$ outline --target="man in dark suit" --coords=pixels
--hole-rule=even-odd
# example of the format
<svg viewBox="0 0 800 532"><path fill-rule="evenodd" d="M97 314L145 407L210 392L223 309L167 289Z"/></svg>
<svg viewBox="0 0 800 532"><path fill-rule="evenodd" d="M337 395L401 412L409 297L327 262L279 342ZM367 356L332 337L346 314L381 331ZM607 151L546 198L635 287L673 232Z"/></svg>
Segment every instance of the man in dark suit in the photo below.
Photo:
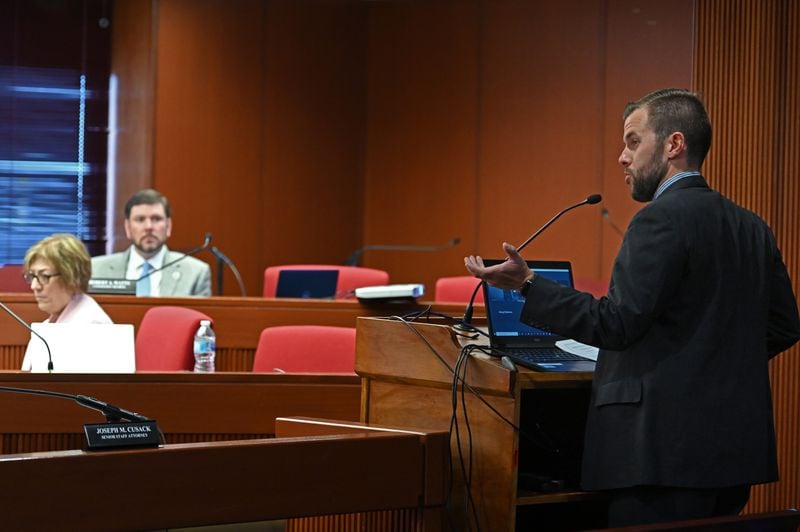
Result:
<svg viewBox="0 0 800 532"><path fill-rule="evenodd" d="M694 93L670 88L650 94L628 105L624 113L624 149L618 158L635 201L650 202L633 217L615 262L608 296L599 299L533 275L512 245L502 245L510 260L487 269L480 257L467 257L464 262L471 273L500 288L520 290L527 300L521 316L523 322L545 324L560 334L600 347L587 423L582 478L584 488L609 492L609 526L622 526L738 513L749 498L750 485L774 481L779 477L767 361L800 339L800 323L795 296L772 231L760 218L710 189L699 171L711 143L711 126L702 102Z"/></svg>
<svg viewBox="0 0 800 532"><path fill-rule="evenodd" d="M92 278L137 279L137 296L211 296L211 278L209 265L201 260L168 249L166 241L171 234L172 222L170 206L165 196L152 189L144 189L134 194L126 203L124 227L131 246L124 251L92 258Z"/></svg>

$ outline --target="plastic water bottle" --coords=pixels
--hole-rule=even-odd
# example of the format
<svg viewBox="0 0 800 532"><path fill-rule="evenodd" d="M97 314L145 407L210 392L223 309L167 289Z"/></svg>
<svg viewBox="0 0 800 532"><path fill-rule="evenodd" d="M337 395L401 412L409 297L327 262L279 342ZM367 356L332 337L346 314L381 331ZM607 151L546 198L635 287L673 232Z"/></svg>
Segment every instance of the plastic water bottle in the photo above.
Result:
<svg viewBox="0 0 800 532"><path fill-rule="evenodd" d="M212 328L209 320L201 320L200 325L194 337L193 349L195 360L194 372L215 372L215 334Z"/></svg>

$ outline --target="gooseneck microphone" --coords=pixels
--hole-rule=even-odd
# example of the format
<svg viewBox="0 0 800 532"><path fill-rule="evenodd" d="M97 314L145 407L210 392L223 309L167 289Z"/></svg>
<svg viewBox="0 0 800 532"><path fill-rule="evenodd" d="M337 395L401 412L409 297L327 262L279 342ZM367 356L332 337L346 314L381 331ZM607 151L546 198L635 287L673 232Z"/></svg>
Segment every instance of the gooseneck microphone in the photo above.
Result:
<svg viewBox="0 0 800 532"><path fill-rule="evenodd" d="M602 199L601 194L592 194L585 199L560 211L547 222L520 245L516 249L518 253L527 246L532 241L536 238L555 221L567 212L580 206L589 204L591 205L599 203ZM470 324L472 319L474 300L481 285L480 281L474 290L467 306L463 317L461 321L468 328L472 327Z"/></svg>
<svg viewBox="0 0 800 532"><path fill-rule="evenodd" d="M48 356L48 363L47 368L49 372L52 372L54 368L53 364L52 359L50 348L48 344L45 339L28 324L19 316L8 307L4 303L0 302L0 308L1 308L18 322L29 331L40 339L44 344L46 348Z"/></svg>
<svg viewBox="0 0 800 532"><path fill-rule="evenodd" d="M63 394L70 398L74 398L74 400L83 406L96 410L105 415L108 421L124 421L137 422L152 421L147 417L104 402L89 396L79 395L72 397L67 394Z"/></svg>
<svg viewBox="0 0 800 532"><path fill-rule="evenodd" d="M232 261L215 246L210 246L210 251L217 259L217 295L222 295L223 287L223 270L222 265L225 264L230 268L239 286L242 297L246 297L246 292L244 284L240 274L238 270ZM207 233L209 239L210 241L210 233Z"/></svg>
<svg viewBox="0 0 800 532"><path fill-rule="evenodd" d="M454 247L460 243L460 237L455 237L444 244L431 246L407 245L366 245L356 250L344 261L344 265L349 266L358 266L361 256L364 252L372 250L391 251L422 251L429 252L442 251Z"/></svg>
<svg viewBox="0 0 800 532"><path fill-rule="evenodd" d="M601 194L592 194L585 199L560 211L554 216L538 230L519 246L515 249L519 252L560 217L567 212L583 205L590 204L590 205L599 203L602 199Z"/></svg>
<svg viewBox="0 0 800 532"><path fill-rule="evenodd" d="M164 264L160 267L151 270L137 279L135 280L138 281L150 276L157 272L161 271L168 267L202 251L209 248L211 242L212 236L208 231L205 235L203 244L186 252L181 256L171 261Z"/></svg>
<svg viewBox="0 0 800 532"><path fill-rule="evenodd" d="M148 418L140 414L126 410L91 397L82 395L76 395L53 391L0 386L0 391L49 396L69 399L75 401L83 406L96 410L103 414L110 421L124 421L137 422L152 421Z"/></svg>

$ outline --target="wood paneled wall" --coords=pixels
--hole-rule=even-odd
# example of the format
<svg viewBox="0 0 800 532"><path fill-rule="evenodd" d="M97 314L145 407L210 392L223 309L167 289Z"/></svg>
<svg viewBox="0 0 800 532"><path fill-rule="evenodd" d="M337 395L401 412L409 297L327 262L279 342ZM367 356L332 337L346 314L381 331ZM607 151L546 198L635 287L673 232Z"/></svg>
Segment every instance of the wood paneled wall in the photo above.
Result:
<svg viewBox="0 0 800 532"><path fill-rule="evenodd" d="M431 292L438 276L464 274L461 257L472 252L496 257L501 241L520 242L561 208L599 191L615 223L623 228L639 206L631 201L616 164L623 104L658 86L691 84L692 0L682 0L666 7L636 3L577 0L556 3L521 1L354 2L347 0L295 2L159 0L132 4L152 20L147 25L131 11L120 10L114 26L121 35L150 32L152 61L145 63L139 47L114 52L117 71L142 73L128 82L153 82L151 146L127 145L117 156L117 167L131 167L151 156L153 173L145 178L173 201L175 223L172 248L196 246L205 231L213 231L215 244L237 263L251 294L260 294L266 265L299 262L340 263L360 245L435 245L460 236L461 245L441 253L374 251L365 253L362 264L388 270L393 282L423 282ZM578 276L607 279L620 239L600 217L600 207L586 207L562 219L529 248L529 257L573 260ZM141 185L140 175L120 174L119 201ZM119 128L147 128L146 106L140 121L129 113ZM238 294L232 278L226 277L226 294Z"/></svg>
<svg viewBox="0 0 800 532"><path fill-rule="evenodd" d="M478 174L480 133L480 43L481 33L480 8L477 2L399 2L377 3L370 9L368 55L367 146L365 167L363 241L367 244L406 245L438 245L460 236L462 244L445 252L429 253L375 251L364 254L364 264L389 271L393 282L423 282L430 291L437 277L448 274L464 274L462 256L469 250L474 250L478 234L476 220L480 182Z"/></svg>
<svg viewBox="0 0 800 532"><path fill-rule="evenodd" d="M124 113L120 114L119 134L147 128L148 143L129 142L119 148L115 160L118 171L117 203L123 205L130 193L144 186L154 186L169 198L173 208L174 226L170 246L176 250L198 246L207 230L213 232L213 243L231 259L241 272L250 295L261 295L263 270L267 265L300 262L341 263L360 242L364 138L366 4L347 2L234 0L228 1L159 0L148 2L121 0L114 26L121 48L115 51L114 70L126 74L120 98ZM225 294L240 295L234 279L225 268ZM133 98L148 83L151 87L148 101ZM121 213L114 218L117 234L123 234ZM146 42L152 56L150 62L137 44ZM215 259L208 253L199 257L213 264ZM115 245L116 250L126 246L124 239ZM126 45L135 34L137 45ZM148 108L154 109L154 118L149 119ZM141 17L152 17L149 25Z"/></svg>
<svg viewBox="0 0 800 532"><path fill-rule="evenodd" d="M608 3L606 14L606 49L604 60L603 108L601 166L604 203L609 212L609 221L624 231L632 217L642 205L633 201L630 196L630 189L624 185L624 175L617 159L622 149L622 112L626 104L656 89L667 87L691 88L692 84L695 2L691 0L666 3L623 0ZM609 279L614 259L621 243L621 238L609 223L603 223L599 279Z"/></svg>
<svg viewBox="0 0 800 532"><path fill-rule="evenodd" d="M365 242L391 243L403 238L422 243L442 242L455 235L463 237L464 245L435 257L381 253L367 255L368 264L391 271L394 281L411 282L422 278L429 287L437 276L465 274L460 257L473 253L497 257L503 240L519 244L560 209L599 191L616 223L624 228L639 206L631 201L616 160L621 140L621 112L626 102L663 85L690 86L691 76L693 2L676 2L667 6L634 2L483 2L450 4L384 3L371 11L367 172L366 183ZM564 217L525 252L528 258L572 260L577 276L607 280L621 239L602 220L599 207L585 207Z"/></svg>
<svg viewBox="0 0 800 532"><path fill-rule="evenodd" d="M796 295L800 290L800 150L800 2L793 0L702 0L698 2L695 86L705 96L715 136L704 171L713 186L742 205L758 213L773 228L793 282ZM748 511L766 511L797 507L800 503L800 387L800 349L796 346L771 363L781 482L755 488Z"/></svg>
<svg viewBox="0 0 800 532"><path fill-rule="evenodd" d="M261 294L263 271L267 265L298 263L342 264L346 257L360 245L359 233L362 221L364 151L365 147L365 46L367 6L359 2L324 2L304 0L300 2L268 2L264 20L264 102L262 150L261 196L263 236L260 240L263 256L258 266L258 293Z"/></svg>
<svg viewBox="0 0 800 532"><path fill-rule="evenodd" d="M153 40L155 31L152 3L138 0L115 0L114 5L114 19L121 22L112 24L112 56L110 93L111 107L109 118L109 151L108 155L110 180L108 188L107 239L109 251L120 249L128 245L122 223L126 199L137 190L151 186L153 157L155 138L153 133L154 105L155 48Z"/></svg>
<svg viewBox="0 0 800 532"><path fill-rule="evenodd" d="M376 252L366 255L367 264L391 271L393 281L410 282L423 279L429 287L438 276L464 274L461 256L473 253L496 257L504 240L519 244L560 209L599 191L615 223L624 228L639 206L631 201L616 160L621 140L621 113L625 103L663 85L691 86L693 2L687 1L661 5L632 2L570 2L383 3L371 9L369 53L369 108L364 241L371 243L438 243L460 235L464 244L438 256ZM563 218L526 251L527 258L572 260L578 276L607 280L621 239L600 216L600 207L586 207Z"/></svg>

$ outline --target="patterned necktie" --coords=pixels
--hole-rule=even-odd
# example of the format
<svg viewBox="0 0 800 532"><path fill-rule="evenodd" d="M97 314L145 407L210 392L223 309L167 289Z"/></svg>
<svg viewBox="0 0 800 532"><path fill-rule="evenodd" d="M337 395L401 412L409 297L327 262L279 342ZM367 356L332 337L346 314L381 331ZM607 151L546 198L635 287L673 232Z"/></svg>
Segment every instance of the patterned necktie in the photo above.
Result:
<svg viewBox="0 0 800 532"><path fill-rule="evenodd" d="M142 268L142 277L137 281L136 288L136 296L150 296L151 292L151 276L148 275L153 269L152 265L148 262L144 262Z"/></svg>

